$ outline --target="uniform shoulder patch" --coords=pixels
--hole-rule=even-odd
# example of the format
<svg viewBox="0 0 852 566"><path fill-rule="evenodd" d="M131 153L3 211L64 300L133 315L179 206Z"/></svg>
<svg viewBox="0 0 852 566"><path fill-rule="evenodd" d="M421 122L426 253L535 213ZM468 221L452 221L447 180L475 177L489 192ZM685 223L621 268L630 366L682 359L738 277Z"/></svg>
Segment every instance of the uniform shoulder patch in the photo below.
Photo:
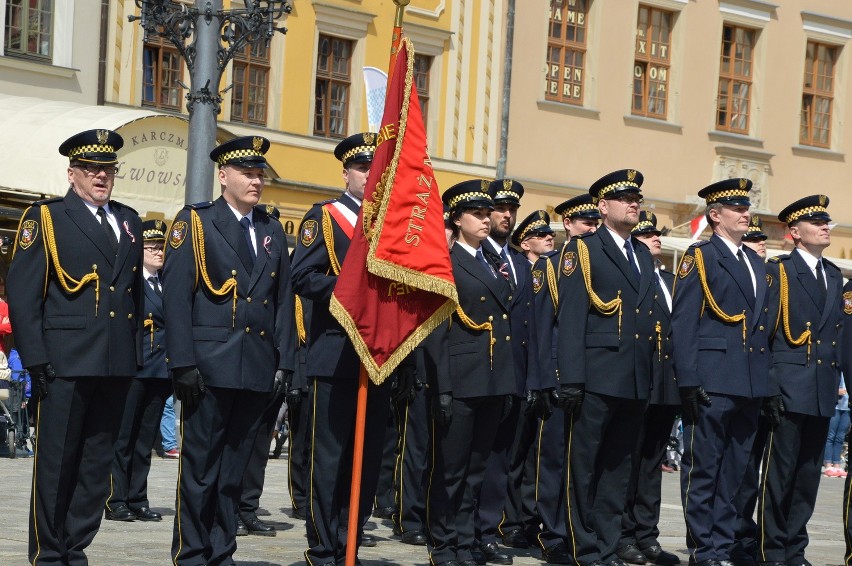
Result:
<svg viewBox="0 0 852 566"><path fill-rule="evenodd" d="M192 209L196 210L208 208L214 205L214 201L204 201L202 202L189 204L185 205L184 209L188 210Z"/></svg>
<svg viewBox="0 0 852 566"><path fill-rule="evenodd" d="M697 240L690 245L690 247L700 247L706 245L710 243L710 240Z"/></svg>
<svg viewBox="0 0 852 566"><path fill-rule="evenodd" d="M52 197L54 198L45 199L33 202L31 206L38 206L45 205L58 202L64 200L63 197Z"/></svg>
<svg viewBox="0 0 852 566"><path fill-rule="evenodd" d="M571 275L575 270L578 262L577 253L573 251L567 251L564 255L562 259L562 263L561 267L562 273L566 277Z"/></svg>
<svg viewBox="0 0 852 566"><path fill-rule="evenodd" d="M327 204L335 202L338 199L334 198L336 199L330 199L314 203L313 207L314 206L323 206Z"/></svg>
<svg viewBox="0 0 852 566"><path fill-rule="evenodd" d="M544 281L544 271L536 269L532 271L532 277L533 289L534 293L538 293L542 289Z"/></svg>
<svg viewBox="0 0 852 566"><path fill-rule="evenodd" d="M680 279L686 278L695 266L695 260L694 256L690 255L684 255L681 261L678 271L678 275Z"/></svg>
<svg viewBox="0 0 852 566"><path fill-rule="evenodd" d="M20 229L18 246L21 250L25 250L30 247L37 237L39 228L37 220L29 219L22 222Z"/></svg>
<svg viewBox="0 0 852 566"><path fill-rule="evenodd" d="M597 233L594 231L590 231L585 233L571 236L572 239L577 238L583 239L584 238L591 237Z"/></svg>
<svg viewBox="0 0 852 566"><path fill-rule="evenodd" d="M303 246L308 247L316 240L319 228L317 220L309 219L303 222L300 232L300 239Z"/></svg>
<svg viewBox="0 0 852 566"><path fill-rule="evenodd" d="M188 233L188 225L186 221L180 220L174 222L171 228L169 240L170 246L174 249L178 249L184 242Z"/></svg>
<svg viewBox="0 0 852 566"><path fill-rule="evenodd" d="M843 307L845 315L852 315L852 291L845 291L843 294Z"/></svg>

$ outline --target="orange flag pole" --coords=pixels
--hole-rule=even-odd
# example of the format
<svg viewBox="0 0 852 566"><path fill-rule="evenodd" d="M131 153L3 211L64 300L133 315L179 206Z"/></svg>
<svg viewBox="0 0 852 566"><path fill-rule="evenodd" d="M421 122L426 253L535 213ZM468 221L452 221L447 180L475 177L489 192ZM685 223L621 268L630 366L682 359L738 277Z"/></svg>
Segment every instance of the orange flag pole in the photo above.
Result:
<svg viewBox="0 0 852 566"><path fill-rule="evenodd" d="M347 536L346 566L355 566L357 555L357 535L360 529L360 492L362 476L367 397L369 378L363 362L360 366L357 402L351 489ZM402 25L405 6L409 4L411 0L393 0L396 6L388 75L388 86L392 77L393 70L402 36Z"/></svg>

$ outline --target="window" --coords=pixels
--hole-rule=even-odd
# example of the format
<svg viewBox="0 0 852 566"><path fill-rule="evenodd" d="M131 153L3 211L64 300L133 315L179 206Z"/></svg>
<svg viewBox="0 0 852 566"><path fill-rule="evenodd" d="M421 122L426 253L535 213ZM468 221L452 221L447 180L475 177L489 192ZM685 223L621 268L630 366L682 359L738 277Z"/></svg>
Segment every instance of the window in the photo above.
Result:
<svg viewBox="0 0 852 566"><path fill-rule="evenodd" d="M589 0L551 0L550 4L547 71L545 86L545 98L549 100L580 105L583 101L583 88L584 68L587 40L587 20Z"/></svg>
<svg viewBox="0 0 852 566"><path fill-rule="evenodd" d="M756 37L756 30L729 25L725 25L723 31L716 125L717 129L747 135L749 131L750 101L752 88L753 66L753 53Z"/></svg>
<svg viewBox="0 0 852 566"><path fill-rule="evenodd" d="M323 35L319 36L315 94L315 114L314 135L336 138L344 138L347 131L347 112L351 82L351 58L354 45L354 41Z"/></svg>
<svg viewBox="0 0 852 566"><path fill-rule="evenodd" d="M433 58L430 56L415 54L414 65L414 84L416 87L424 125L427 123L429 95L429 84L430 86L429 76Z"/></svg>
<svg viewBox="0 0 852 566"><path fill-rule="evenodd" d="M6 0L5 18L4 53L8 55L43 60L50 62L52 57L53 15L54 9L52 0Z"/></svg>
<svg viewBox="0 0 852 566"><path fill-rule="evenodd" d="M666 120L667 110L667 96L669 80L670 63L671 33L673 18L672 12L640 5L638 15L633 84L632 114Z"/></svg>
<svg viewBox="0 0 852 566"><path fill-rule="evenodd" d="M267 115L268 81L270 68L269 57L269 44L263 40L253 44L247 45L241 52L235 55L233 66L233 88L231 112L231 121L240 122L262 125L266 125Z"/></svg>
<svg viewBox="0 0 852 566"><path fill-rule="evenodd" d="M157 37L146 38L143 49L143 84L142 105L146 106L179 111L183 94L183 90L179 83L182 78L183 64L177 49L167 44L163 38Z"/></svg>
<svg viewBox="0 0 852 566"><path fill-rule="evenodd" d="M834 68L837 57L837 48L822 44L809 41L807 44L802 101L800 136L800 143L806 145L812 145L826 148L830 146L830 134L831 116L833 101Z"/></svg>

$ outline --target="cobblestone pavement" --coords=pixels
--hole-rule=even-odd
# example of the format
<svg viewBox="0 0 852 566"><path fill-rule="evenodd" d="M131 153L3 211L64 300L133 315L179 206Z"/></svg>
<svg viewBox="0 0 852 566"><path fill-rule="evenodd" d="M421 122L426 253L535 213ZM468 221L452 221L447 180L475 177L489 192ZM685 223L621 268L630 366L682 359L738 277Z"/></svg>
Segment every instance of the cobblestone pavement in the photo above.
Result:
<svg viewBox="0 0 852 566"><path fill-rule="evenodd" d="M149 523L138 522L128 523L104 521L97 536L87 552L91 566L170 565L170 545L174 514L174 492L178 466L177 461L159 459L155 455L149 480L149 495L153 509L165 515L163 522ZM290 518L290 502L287 490L287 460L283 459L269 461L265 491L261 500L262 508L259 515L278 529L277 537L246 536L238 538L238 549L234 557L240 566L285 566L304 564L303 552L306 546L304 522ZM27 564L27 523L32 459L1 459L0 475L3 488L0 494L0 566L19 566ZM823 477L815 513L809 525L810 543L807 556L814 566L842 564L844 548L841 509L844 480ZM410 566L427 566L428 562L425 547L403 545L392 533L389 523L373 518L366 527L379 541L377 547L361 549L359 556L365 566L393 565ZM661 543L665 549L676 553L686 565L683 521L679 497L678 474L664 474L662 515L660 523ZM538 552L507 549L517 565L542 565Z"/></svg>

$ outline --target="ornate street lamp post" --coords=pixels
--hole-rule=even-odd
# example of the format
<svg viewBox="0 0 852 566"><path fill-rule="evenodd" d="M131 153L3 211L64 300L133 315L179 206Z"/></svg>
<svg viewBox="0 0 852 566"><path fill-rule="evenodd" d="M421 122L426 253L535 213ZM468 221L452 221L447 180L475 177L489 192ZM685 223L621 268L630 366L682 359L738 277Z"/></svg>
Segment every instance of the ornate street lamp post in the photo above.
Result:
<svg viewBox="0 0 852 566"><path fill-rule="evenodd" d="M189 114L189 131L185 203L192 203L211 199L214 169L209 159L209 153L215 145L216 119L221 107L222 98L219 89L222 73L235 54L247 45L263 41L268 43L276 32L286 33L286 27L276 27L276 20L291 12L293 6L286 0L243 0L244 8L223 9L223 0L196 0L193 8L174 0L134 0L140 10L141 16L129 16L129 22L139 21L147 36L162 36L176 47L185 61L190 73L190 86L186 95Z"/></svg>

